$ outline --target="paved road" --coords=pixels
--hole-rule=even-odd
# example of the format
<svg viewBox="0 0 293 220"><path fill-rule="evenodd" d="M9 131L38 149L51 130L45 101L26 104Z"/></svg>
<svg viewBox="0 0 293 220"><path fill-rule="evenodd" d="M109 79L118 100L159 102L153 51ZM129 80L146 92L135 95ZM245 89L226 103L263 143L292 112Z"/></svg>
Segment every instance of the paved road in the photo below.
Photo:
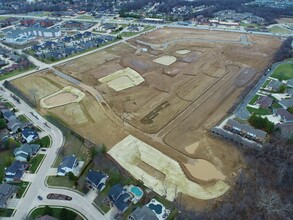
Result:
<svg viewBox="0 0 293 220"><path fill-rule="evenodd" d="M39 205L48 205L67 206L71 208L75 209L82 213L88 220L94 220L99 219L103 220L106 219L92 204L92 200L88 200L87 197L81 195L75 192L69 190L63 189L56 189L48 188L45 184L46 176L50 175L51 169L50 169L57 155L56 154L57 150L63 145L63 135L61 131L56 127L52 124L48 122L22 100L20 104L11 99L9 90L4 89L5 91L4 93L1 89L1 94L10 101L23 113L37 126L44 130L47 134L51 136L52 140L52 144L51 148L47 150L47 153L42 165L39 170L35 175L31 177L33 180L30 187L27 192L24 198L21 199L18 203L14 203L17 209L17 210L13 218L6 218L9 219L13 219L17 220L22 219L27 216L30 210ZM60 193L68 195L74 198L70 201L55 201L47 200L46 197L48 193ZM41 195L45 199L41 201L37 199L37 195ZM40 118L38 120L29 113L32 112ZM50 128L44 125L45 121L49 126ZM3 80L0 84L3 88Z"/></svg>
<svg viewBox="0 0 293 220"><path fill-rule="evenodd" d="M236 117L246 120L250 117L250 114L246 107L250 101L256 94L263 84L271 75L274 71L279 65L289 63L289 64L293 64L293 62L291 61L282 61L284 62L279 62L272 65L271 70L267 72L268 73L262 76L262 77L254 87L248 94L239 106L235 109L234 113Z"/></svg>
<svg viewBox="0 0 293 220"><path fill-rule="evenodd" d="M138 43L149 46L150 47L153 49L158 50L162 50L168 48L169 45L172 44L180 42L185 42L183 43L190 42L202 42L219 43L238 44L248 45L250 44L248 41L247 37L244 35L242 35L239 41L225 40L214 40L198 38L184 38L176 39L160 44L156 44L144 42L140 40L136 40Z"/></svg>

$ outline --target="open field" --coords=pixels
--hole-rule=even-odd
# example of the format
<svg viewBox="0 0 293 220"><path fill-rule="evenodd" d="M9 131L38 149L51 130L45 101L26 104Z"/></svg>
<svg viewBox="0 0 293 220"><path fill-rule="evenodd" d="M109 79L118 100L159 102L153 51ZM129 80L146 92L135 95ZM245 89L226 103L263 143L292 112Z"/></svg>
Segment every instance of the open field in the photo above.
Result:
<svg viewBox="0 0 293 220"><path fill-rule="evenodd" d="M283 64L281 65L280 65L276 68L274 72L271 76L272 77L278 79L279 81L292 79L293 77L293 64Z"/></svg>
<svg viewBox="0 0 293 220"><path fill-rule="evenodd" d="M288 34L292 33L292 31L286 28L281 27L277 26L272 26L274 27L270 28L270 32L278 34Z"/></svg>
<svg viewBox="0 0 293 220"><path fill-rule="evenodd" d="M130 134L167 156L174 163L178 164L183 176L204 188L213 186L216 182L220 182L228 188L232 185L237 171L243 167L241 156L235 147L231 144L218 139L209 134L209 130L226 116L228 112L244 89L259 77L262 71L267 68L271 63L274 51L281 45L282 41L275 37L255 35L246 35L239 33L164 28L142 35L127 42L116 45L97 52L53 67L79 80L84 84L83 88L92 88L91 94L99 94L98 104L88 93L81 102L47 110L59 117L78 133L96 143L105 143L109 149ZM129 67L142 76L145 81L132 87L117 91L105 83L98 82L100 79ZM150 175L159 179L169 178L170 172L169 168L163 172L153 168L151 161L143 160L137 169L144 167ZM176 58L175 62L166 66L153 61L163 56L170 56ZM45 76L63 88L69 84L50 74ZM37 80L39 74L27 78L31 81ZM213 199L222 194L214 194ZM204 166L207 174L201 171ZM51 91L48 95L57 91ZM187 192L182 189L183 194Z"/></svg>

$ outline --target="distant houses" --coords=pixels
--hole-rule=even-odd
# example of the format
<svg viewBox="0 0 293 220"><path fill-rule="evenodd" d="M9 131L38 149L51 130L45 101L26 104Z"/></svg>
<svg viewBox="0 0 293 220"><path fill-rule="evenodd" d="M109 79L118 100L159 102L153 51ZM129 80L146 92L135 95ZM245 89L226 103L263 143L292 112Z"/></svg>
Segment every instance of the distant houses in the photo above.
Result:
<svg viewBox="0 0 293 220"><path fill-rule="evenodd" d="M293 121L293 114L292 114L285 109L281 109L283 108L275 110L275 114L281 117L281 121L284 123L292 123Z"/></svg>
<svg viewBox="0 0 293 220"><path fill-rule="evenodd" d="M233 133L241 136L250 140L252 140L260 143L264 142L265 139L267 135L267 133L261 130L253 128L253 127L247 124L242 124L230 118L224 126L224 129Z"/></svg>

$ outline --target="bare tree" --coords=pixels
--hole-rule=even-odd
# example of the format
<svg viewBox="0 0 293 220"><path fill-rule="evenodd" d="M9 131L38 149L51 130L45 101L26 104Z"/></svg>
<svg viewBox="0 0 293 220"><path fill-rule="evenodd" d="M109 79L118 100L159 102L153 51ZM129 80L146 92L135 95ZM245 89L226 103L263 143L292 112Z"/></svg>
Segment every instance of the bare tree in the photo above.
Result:
<svg viewBox="0 0 293 220"><path fill-rule="evenodd" d="M287 215L287 211L289 211L291 207L292 208L290 204L288 202L287 204L283 202L279 195L274 191L266 190L268 189L261 188L258 193L258 197L259 197L257 204L257 207L263 210L266 215L268 216L275 217L280 216L284 217Z"/></svg>

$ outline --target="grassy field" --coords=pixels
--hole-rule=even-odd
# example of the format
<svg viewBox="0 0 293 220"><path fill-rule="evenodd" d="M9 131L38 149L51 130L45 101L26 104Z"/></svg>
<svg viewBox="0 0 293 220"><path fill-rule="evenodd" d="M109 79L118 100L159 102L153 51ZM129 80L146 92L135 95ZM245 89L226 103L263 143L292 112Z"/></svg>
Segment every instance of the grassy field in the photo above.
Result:
<svg viewBox="0 0 293 220"><path fill-rule="evenodd" d="M257 109L250 107L246 107L247 110L251 113L255 113L257 115L268 115L273 113L269 110L264 108L262 108Z"/></svg>
<svg viewBox="0 0 293 220"><path fill-rule="evenodd" d="M19 190L17 191L16 198L22 198L24 194L24 193L26 190L29 184L29 182L21 181L22 182L12 183L10 184L15 185L19 187Z"/></svg>
<svg viewBox="0 0 293 220"><path fill-rule="evenodd" d="M29 164L31 164L30 171L31 173L35 173L39 166L45 156L44 154L38 154L29 161Z"/></svg>
<svg viewBox="0 0 293 220"><path fill-rule="evenodd" d="M10 108L14 108L15 107L12 103L8 102L6 102L4 103L5 107L6 107L10 109Z"/></svg>
<svg viewBox="0 0 293 220"><path fill-rule="evenodd" d="M266 88L271 81L272 80L266 80L262 86L260 87L262 88Z"/></svg>
<svg viewBox="0 0 293 220"><path fill-rule="evenodd" d="M271 33L280 34L288 34L293 32L289 30L278 26L273 26L270 30Z"/></svg>
<svg viewBox="0 0 293 220"><path fill-rule="evenodd" d="M20 74L34 69L36 67L30 67L30 68L22 70L17 70L13 71L10 73L5 74L0 76L0 80L4 80L9 78Z"/></svg>
<svg viewBox="0 0 293 220"><path fill-rule="evenodd" d="M59 176L49 176L47 180L47 184L50 186L58 186L62 187L73 188L74 184L75 181L71 180L66 176L65 177Z"/></svg>
<svg viewBox="0 0 293 220"><path fill-rule="evenodd" d="M29 122L30 121L26 116L22 114L23 115L19 115L18 118L21 122Z"/></svg>
<svg viewBox="0 0 293 220"><path fill-rule="evenodd" d="M281 65L280 65L276 68L274 72L271 76L272 77L277 79L281 81L284 80L293 79L293 64L283 64Z"/></svg>
<svg viewBox="0 0 293 220"><path fill-rule="evenodd" d="M51 145L51 141L49 136L46 136L38 140L33 142L33 144L40 144L41 147L50 147Z"/></svg>
<svg viewBox="0 0 293 220"><path fill-rule="evenodd" d="M77 19L85 19L89 20L95 18L93 16L87 15L80 15L82 16L78 16Z"/></svg>
<svg viewBox="0 0 293 220"><path fill-rule="evenodd" d="M3 20L7 19L9 17L1 16L0 19L0 21Z"/></svg>
<svg viewBox="0 0 293 220"><path fill-rule="evenodd" d="M11 217L13 212L14 212L14 209L0 209L0 217Z"/></svg>

